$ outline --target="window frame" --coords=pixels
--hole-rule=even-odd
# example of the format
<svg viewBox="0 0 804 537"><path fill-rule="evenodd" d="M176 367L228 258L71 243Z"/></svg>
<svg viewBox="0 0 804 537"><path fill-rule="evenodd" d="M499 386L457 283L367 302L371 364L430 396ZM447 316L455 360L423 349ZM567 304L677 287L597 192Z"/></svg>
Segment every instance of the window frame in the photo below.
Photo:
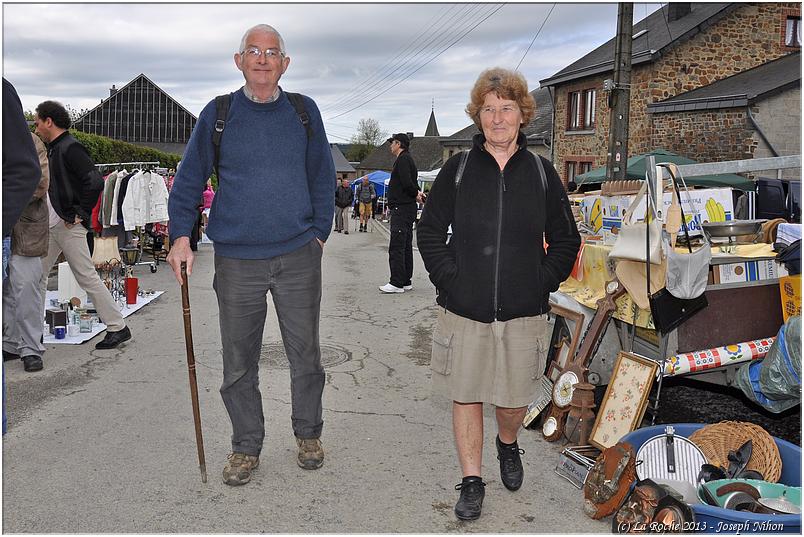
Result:
<svg viewBox="0 0 804 537"><path fill-rule="evenodd" d="M566 131L589 131L596 129L597 109L597 87L588 87L585 88L567 92L567 114Z"/></svg>

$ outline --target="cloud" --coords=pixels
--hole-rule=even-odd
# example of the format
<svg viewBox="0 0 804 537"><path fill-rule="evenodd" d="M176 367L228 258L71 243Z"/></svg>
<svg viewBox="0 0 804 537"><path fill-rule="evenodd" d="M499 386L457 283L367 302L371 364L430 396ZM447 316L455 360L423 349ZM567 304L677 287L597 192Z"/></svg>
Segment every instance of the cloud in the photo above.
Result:
<svg viewBox="0 0 804 537"><path fill-rule="evenodd" d="M550 9L551 4L46 4L4 4L4 76L15 85L26 109L33 109L42 99L55 98L76 109L91 108L108 96L111 85L121 87L142 72L195 115L217 94L238 88L244 81L231 60L245 29L264 21L282 32L292 64L280 83L287 89L311 95L319 104L326 119L360 104L356 110L332 120L327 130L348 138L361 118L372 117L388 132L412 131L423 135L433 100L441 135L449 135L471 123L463 112L471 86L481 70L494 65L515 68ZM617 4L558 4L520 67L532 88L538 87L538 80L548 77L614 36ZM443 49L487 14L488 18L447 50Z"/></svg>

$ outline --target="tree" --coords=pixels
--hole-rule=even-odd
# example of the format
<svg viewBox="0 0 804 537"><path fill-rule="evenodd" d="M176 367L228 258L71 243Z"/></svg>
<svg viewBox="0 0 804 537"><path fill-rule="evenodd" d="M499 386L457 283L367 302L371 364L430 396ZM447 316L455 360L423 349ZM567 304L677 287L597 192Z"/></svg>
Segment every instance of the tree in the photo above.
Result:
<svg viewBox="0 0 804 537"><path fill-rule="evenodd" d="M382 130L377 120L370 118L359 119L357 133L353 135L350 141L352 145L346 157L351 161L361 161L384 142L386 135Z"/></svg>
<svg viewBox="0 0 804 537"><path fill-rule="evenodd" d="M65 107L70 117L71 123L75 123L75 122L89 111L89 110L85 108L80 110L76 110L68 104Z"/></svg>

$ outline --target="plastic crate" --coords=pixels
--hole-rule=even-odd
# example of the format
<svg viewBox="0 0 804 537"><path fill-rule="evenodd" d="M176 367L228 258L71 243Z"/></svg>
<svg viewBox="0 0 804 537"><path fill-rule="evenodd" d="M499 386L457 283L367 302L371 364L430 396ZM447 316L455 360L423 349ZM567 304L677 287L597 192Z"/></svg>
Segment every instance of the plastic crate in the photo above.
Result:
<svg viewBox="0 0 804 537"><path fill-rule="evenodd" d="M692 508L695 513L697 526L703 533L792 533L801 534L801 515L769 515L735 511L703 504L692 504ZM782 459L782 471L779 482L786 485L801 487L801 448L787 441L774 437ZM660 425L639 429L624 436L621 441L630 443L636 451L650 438L664 433L667 425L673 425L676 435L687 437L706 424L672 424Z"/></svg>

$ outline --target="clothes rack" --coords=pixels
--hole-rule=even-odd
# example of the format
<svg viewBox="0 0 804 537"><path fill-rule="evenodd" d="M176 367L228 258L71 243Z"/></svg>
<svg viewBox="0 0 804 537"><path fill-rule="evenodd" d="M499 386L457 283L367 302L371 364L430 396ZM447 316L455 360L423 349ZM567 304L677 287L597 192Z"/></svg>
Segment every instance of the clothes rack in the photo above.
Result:
<svg viewBox="0 0 804 537"><path fill-rule="evenodd" d="M160 161L135 161L133 162L125 162L109 163L105 163L95 164L96 167L103 168L117 166L156 166L160 165Z"/></svg>

